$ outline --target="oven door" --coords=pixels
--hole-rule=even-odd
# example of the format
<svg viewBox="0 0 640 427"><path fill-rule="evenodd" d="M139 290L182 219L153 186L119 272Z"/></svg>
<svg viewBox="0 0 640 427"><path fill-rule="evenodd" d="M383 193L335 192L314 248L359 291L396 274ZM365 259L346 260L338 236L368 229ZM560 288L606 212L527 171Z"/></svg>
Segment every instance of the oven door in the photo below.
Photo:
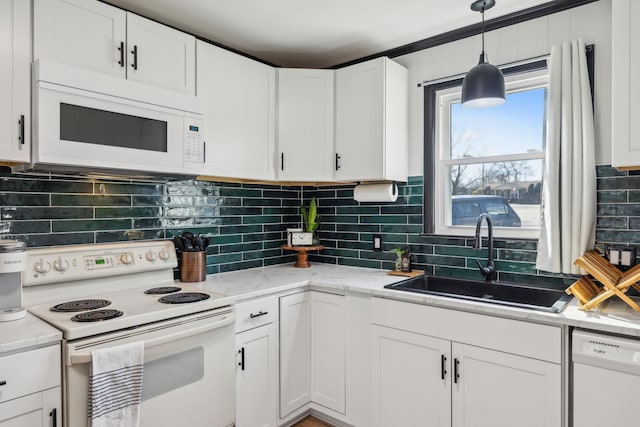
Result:
<svg viewBox="0 0 640 427"><path fill-rule="evenodd" d="M88 425L87 411L91 350L137 341L144 341L143 385L140 422L141 427L173 427L178 426L201 427L226 427L234 424L235 416L235 362L233 329L234 309L229 307L218 309L142 326L129 331L122 331L76 341L65 344L64 411L65 425L71 427L82 427Z"/></svg>
<svg viewBox="0 0 640 427"><path fill-rule="evenodd" d="M101 170L120 170L162 173L184 173L183 157L185 137L189 128L193 128L192 119L185 116L185 112L137 101L45 82L38 82L36 99L33 162L39 164L71 166Z"/></svg>

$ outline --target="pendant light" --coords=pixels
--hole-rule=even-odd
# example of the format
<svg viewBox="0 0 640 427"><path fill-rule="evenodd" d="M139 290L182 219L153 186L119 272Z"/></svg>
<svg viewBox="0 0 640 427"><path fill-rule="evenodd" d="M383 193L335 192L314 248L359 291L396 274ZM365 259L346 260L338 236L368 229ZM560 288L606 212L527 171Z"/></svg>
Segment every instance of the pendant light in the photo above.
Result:
<svg viewBox="0 0 640 427"><path fill-rule="evenodd" d="M486 56L484 48L484 33L485 27L484 12L495 5L495 0L477 0L471 4L471 10L482 13L482 53L480 54L479 63L466 74L463 81L462 90L462 105L465 107L473 107L478 108L496 106L505 102L505 88L504 77L501 71L497 67L490 64L486 61Z"/></svg>

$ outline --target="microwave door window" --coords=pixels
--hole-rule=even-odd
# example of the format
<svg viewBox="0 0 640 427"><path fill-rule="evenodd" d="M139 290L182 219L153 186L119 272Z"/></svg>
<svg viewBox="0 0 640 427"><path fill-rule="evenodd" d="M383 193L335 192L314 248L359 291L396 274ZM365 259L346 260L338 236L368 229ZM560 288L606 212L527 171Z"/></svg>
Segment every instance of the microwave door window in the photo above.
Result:
<svg viewBox="0 0 640 427"><path fill-rule="evenodd" d="M167 122L148 118L129 115L75 105L60 103L60 139L70 141L157 152L167 153Z"/></svg>

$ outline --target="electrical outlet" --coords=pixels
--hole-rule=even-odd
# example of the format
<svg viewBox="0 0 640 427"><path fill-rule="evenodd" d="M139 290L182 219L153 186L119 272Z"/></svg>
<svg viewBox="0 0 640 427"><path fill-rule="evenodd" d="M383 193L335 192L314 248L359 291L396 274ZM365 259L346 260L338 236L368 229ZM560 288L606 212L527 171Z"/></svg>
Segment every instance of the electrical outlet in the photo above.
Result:
<svg viewBox="0 0 640 427"><path fill-rule="evenodd" d="M374 235L373 236L373 250L378 252L382 251L382 237L380 234L376 234Z"/></svg>
<svg viewBox="0 0 640 427"><path fill-rule="evenodd" d="M607 247L606 252L610 263L613 265L625 268L631 267L636 264L636 249L634 246L624 245L611 245Z"/></svg>

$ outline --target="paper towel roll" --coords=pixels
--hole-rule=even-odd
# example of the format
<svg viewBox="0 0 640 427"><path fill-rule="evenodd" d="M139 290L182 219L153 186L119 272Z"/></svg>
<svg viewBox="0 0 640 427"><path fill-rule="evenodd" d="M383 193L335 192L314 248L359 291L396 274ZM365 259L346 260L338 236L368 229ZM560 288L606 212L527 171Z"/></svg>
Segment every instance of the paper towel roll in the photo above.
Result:
<svg viewBox="0 0 640 427"><path fill-rule="evenodd" d="M396 183L385 183L383 184L365 184L357 185L354 189L354 199L359 202L396 202L398 195L398 191Z"/></svg>

